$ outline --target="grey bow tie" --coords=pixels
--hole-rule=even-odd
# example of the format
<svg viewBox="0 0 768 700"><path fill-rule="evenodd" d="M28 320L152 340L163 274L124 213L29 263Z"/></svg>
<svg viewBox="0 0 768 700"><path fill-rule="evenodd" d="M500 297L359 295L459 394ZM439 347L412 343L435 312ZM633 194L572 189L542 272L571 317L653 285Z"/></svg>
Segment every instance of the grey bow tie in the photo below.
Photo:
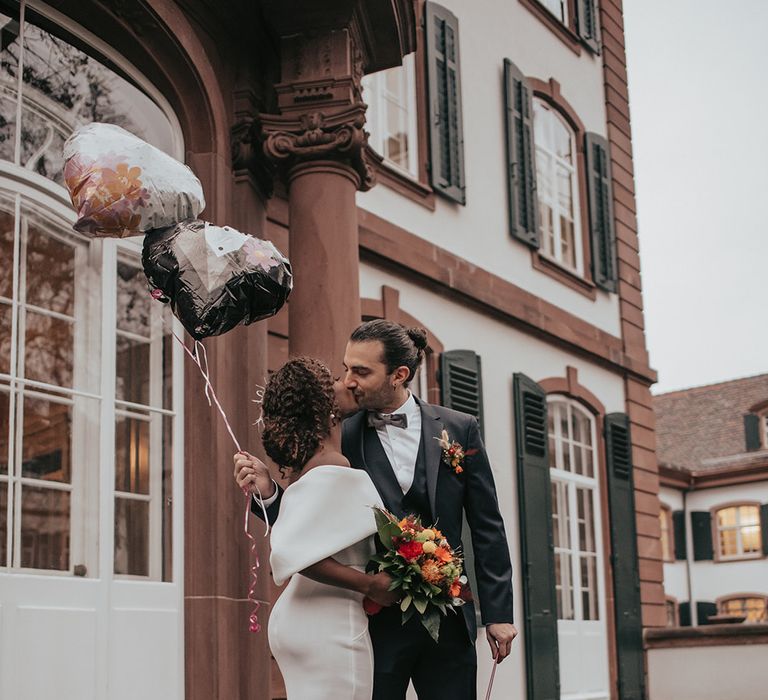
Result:
<svg viewBox="0 0 768 700"><path fill-rule="evenodd" d="M367 420L368 421L368 425L377 429L382 428L387 424L404 429L406 429L408 424L407 415L403 413L393 414L384 414L376 412L369 412Z"/></svg>

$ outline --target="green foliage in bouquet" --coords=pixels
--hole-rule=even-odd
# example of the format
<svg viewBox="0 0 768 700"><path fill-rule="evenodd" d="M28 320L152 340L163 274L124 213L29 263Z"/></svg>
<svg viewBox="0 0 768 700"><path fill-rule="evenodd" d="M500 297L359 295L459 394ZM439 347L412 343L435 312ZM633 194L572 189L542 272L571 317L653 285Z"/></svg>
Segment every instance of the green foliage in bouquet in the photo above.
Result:
<svg viewBox="0 0 768 700"><path fill-rule="evenodd" d="M433 527L424 527L418 518L411 515L399 520L390 512L375 505L374 510L379 538L387 551L371 558L378 566L378 572L387 572L393 579L390 589L402 592L400 605L403 625L415 614L419 615L422 624L434 640L438 640L441 617L472 599L463 572L463 561L460 554L452 549L440 531Z"/></svg>

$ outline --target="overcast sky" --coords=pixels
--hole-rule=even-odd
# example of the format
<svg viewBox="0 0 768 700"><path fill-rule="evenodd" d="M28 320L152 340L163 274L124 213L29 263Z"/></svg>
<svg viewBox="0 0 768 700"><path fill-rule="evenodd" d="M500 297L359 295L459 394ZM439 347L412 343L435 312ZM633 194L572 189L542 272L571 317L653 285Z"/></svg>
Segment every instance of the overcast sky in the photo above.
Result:
<svg viewBox="0 0 768 700"><path fill-rule="evenodd" d="M646 330L652 366L659 371L659 383L651 390L655 393L768 372L768 290L768 40L768 0L624 0L624 10Z"/></svg>

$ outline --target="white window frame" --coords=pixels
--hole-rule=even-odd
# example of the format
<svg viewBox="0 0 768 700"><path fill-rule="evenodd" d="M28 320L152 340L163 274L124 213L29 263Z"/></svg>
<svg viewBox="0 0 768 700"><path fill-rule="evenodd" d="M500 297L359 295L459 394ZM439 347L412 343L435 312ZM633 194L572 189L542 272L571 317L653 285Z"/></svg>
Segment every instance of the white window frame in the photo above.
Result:
<svg viewBox="0 0 768 700"><path fill-rule="evenodd" d="M555 547L555 556L566 552L570 557L570 570L563 570L563 580L571 584L571 598L562 600L562 615L557 623L603 624L605 620L605 595L603 581L604 570L597 442L595 418L577 402L563 395L549 395L547 399L549 412L556 405L566 406L568 423L571 424L572 411L577 411L588 419L591 435L593 476L589 477L565 470L559 451L555 455L555 467L550 467L550 475L555 492L561 492L564 496L561 502L567 504L568 522L564 522L561 509L559 513L560 542L568 541L569 547ZM584 553L579 550L578 513L577 493L583 489L591 494L591 508L593 516L592 536L594 540L595 586L594 618L584 619L581 577L581 563ZM555 446L561 439L560 420L555 420ZM569 449L572 453L573 442L568 441ZM571 454L571 466L575 462Z"/></svg>
<svg viewBox="0 0 768 700"><path fill-rule="evenodd" d="M763 557L760 538L762 525L760 515L760 504L753 502L737 503L724 505L713 509L712 516L716 541L715 546L718 561L732 561L750 559L758 559ZM759 532L758 541L758 547L756 551L744 552L742 529L746 527L757 527ZM737 554L725 554L722 549L721 535L722 531L736 531ZM741 524L741 507L755 508L757 512L757 524ZM721 526L719 522L719 513L732 508L735 512L737 522L733 525Z"/></svg>
<svg viewBox="0 0 768 700"><path fill-rule="evenodd" d="M387 166L413 179L418 180L418 122L416 92L415 53L404 56L402 65L363 77L363 99L368 105L366 125L369 132L369 143L376 152L384 156ZM385 152L385 134L389 132L387 118L387 101L391 101L405 109L407 116L408 164L405 168L388 158ZM386 74L390 71L403 71L405 87L405 104L398 100L396 96L387 94L386 85Z"/></svg>
<svg viewBox="0 0 768 700"><path fill-rule="evenodd" d="M555 18L567 27L569 26L569 4L568 0L538 0ZM555 9L554 5L559 5L560 10Z"/></svg>
<svg viewBox="0 0 768 700"><path fill-rule="evenodd" d="M62 237L88 244L83 250L87 275L75 275L76 297L83 297L82 287L100 291L97 304L89 309L87 327L93 326L93 333L75 332L75 355L101 358L100 362L73 363L73 371L82 371L82 384L73 374L73 388L67 389L25 379L18 372L17 349L21 326L19 316L21 274L15 274L12 311L11 375L0 374L0 382L9 390L10 401L21 389L50 401L63 402L93 401L99 404L97 421L77 421L73 412L72 443L72 475L70 486L42 480L42 486L71 491L70 516L70 565L68 571L23 568L14 564L21 557L20 518L15 517L20 490L13 488L21 462L21 415L11 402L11 424L9 428L8 464L12 477L8 479L8 512L3 514L9 523L7 545L9 561L0 569L2 573L72 576L77 564L84 564L87 578L113 578L114 539L115 409L115 376L116 267L118 247L140 254L142 241L127 239L120 241L91 239L71 231L75 219L66 189L18 163L20 130L16 128L15 162L0 159L0 187L15 199L15 227L21 226L21 200L42 209L55 227L68 232ZM107 42L82 28L70 18L38 0L26 0L21 7L30 7L119 66L122 72L157 105L170 125L171 155L182 160L185 154L180 124L169 102L138 70L115 52ZM183 409L173 414L173 497L172 583L179 584L183 578ZM183 350L174 342L172 362L173 407L183 408ZM14 269L18 271L22 253L17 229L14 239ZM82 461L75 451L84 449L87 441L99 444ZM130 577L144 581L158 581L156 566L148 576ZM17 105L17 126L23 105L28 106L23 90ZM184 334L181 324L174 318L173 329L180 338ZM162 541L150 535L150 542L162 547ZM40 394L40 390L54 391L55 395ZM24 478L20 483L41 481ZM156 505L154 519L158 520Z"/></svg>
<svg viewBox="0 0 768 700"><path fill-rule="evenodd" d="M547 235L543 228L543 222L538 222L542 239L539 254L579 277L584 277L584 261L580 206L580 187L576 135L571 127L556 108L540 97L534 97L534 103L540 105L549 116L547 122L541 128L546 135L548 143L541 143L541 138L535 139L535 151L537 155L535 162L537 177L544 167L540 153L547 158L550 165L549 179L553 186L552 201L546 202L553 212L552 230L554 251L549 251ZM572 204L573 228L573 244L575 260L574 268L562 258L562 233L559 214L561 210L558 194L558 166L568 171L571 188L570 196ZM557 156L549 144L554 144L554 123L560 123L569 134L571 141L572 163ZM540 206L542 188L538 187L536 206ZM538 130L534 123L534 133Z"/></svg>
<svg viewBox="0 0 768 700"><path fill-rule="evenodd" d="M64 203L58 185L5 161L0 161L0 188L15 200L14 297L11 301L11 374L0 373L3 389L8 391L11 408L8 455L11 476L0 479L8 485L8 501L6 550L10 556L2 571L50 576L73 576L76 565L84 565L87 577L104 576L104 565L113 570L115 442L114 423L118 411L149 410L149 416L172 417L173 447L173 580L181 576L182 521L180 483L183 461L183 411L163 408L150 398L151 408L119 400L115 398L116 280L118 250L131 255L140 266L140 240L90 240L78 233L49 234L78 246L75 269L75 327L73 357L98 357L101 345L101 362L73 362L73 387L59 387L25 377L17 354L20 336L24 333L24 292L23 209L34 207L44 210L52 225L67 231L75 220L71 208ZM66 570L38 569L21 566L21 484L70 492L70 565ZM71 480L68 484L21 476L23 413L23 401L26 396L72 405L71 458ZM150 570L148 576L114 575L118 578L160 581L162 576L162 513L160 459L152 458L150 482ZM183 407L183 350L174 342L172 356L173 408ZM84 514L98 511L98 537L94 521L88 522ZM184 330L175 318L172 329L181 338ZM164 307L153 301L152 315L159 315ZM89 435L98 414L97 439ZM150 434L150 445L162 450L162 444ZM88 288L102 292L86 299ZM107 561L103 549L109 548Z"/></svg>

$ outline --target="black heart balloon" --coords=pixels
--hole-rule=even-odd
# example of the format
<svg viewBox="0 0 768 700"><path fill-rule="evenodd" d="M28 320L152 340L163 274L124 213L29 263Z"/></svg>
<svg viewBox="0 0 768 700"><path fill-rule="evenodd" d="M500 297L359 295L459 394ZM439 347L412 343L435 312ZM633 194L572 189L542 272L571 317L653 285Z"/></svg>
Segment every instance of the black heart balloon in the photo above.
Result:
<svg viewBox="0 0 768 700"><path fill-rule="evenodd" d="M238 325L245 325L275 315L287 300L292 288L292 274L289 260L269 241L259 239L226 226L221 227L199 220L191 219L168 228L149 231L145 237L142 258L143 266L153 297L170 304L174 314L193 338L197 340L225 333Z"/></svg>

